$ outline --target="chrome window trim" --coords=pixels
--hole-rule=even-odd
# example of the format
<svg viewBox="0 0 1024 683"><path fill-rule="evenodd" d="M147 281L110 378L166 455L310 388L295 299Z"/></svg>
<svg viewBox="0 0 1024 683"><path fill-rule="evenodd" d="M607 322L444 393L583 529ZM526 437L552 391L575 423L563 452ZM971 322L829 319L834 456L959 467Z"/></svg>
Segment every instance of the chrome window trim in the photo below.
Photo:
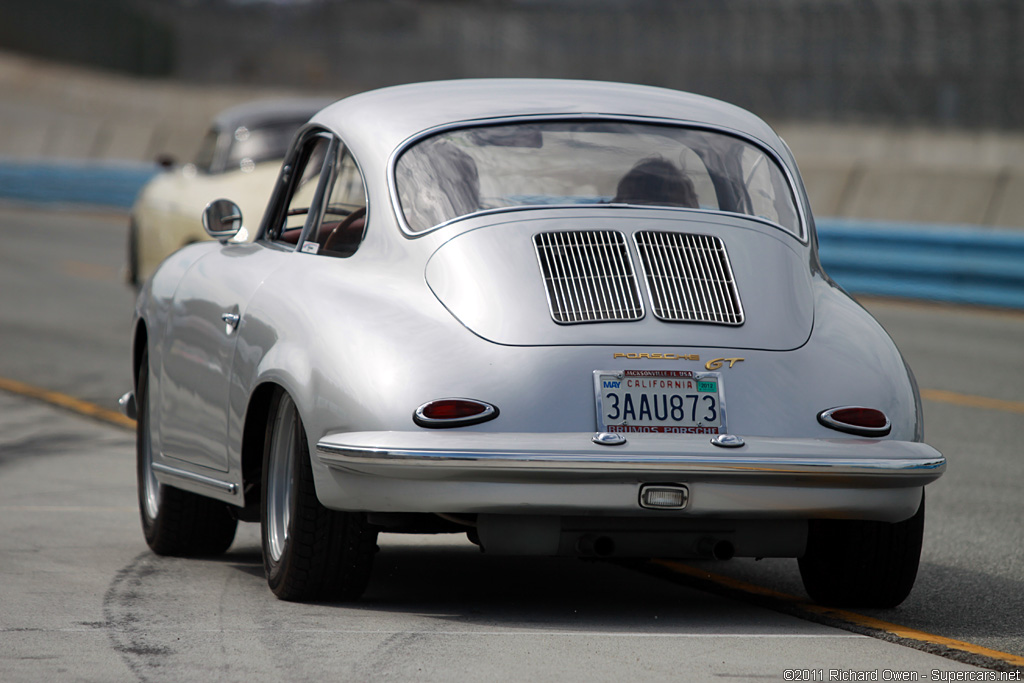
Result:
<svg viewBox="0 0 1024 683"><path fill-rule="evenodd" d="M739 216L760 221L793 237L803 244L808 245L810 241L810 223L797 189L796 176L777 152L757 137L729 127L665 117L605 114L534 114L464 120L432 127L419 132L407 138L393 150L387 163L387 182L393 211L403 235L408 238L418 238L470 217L528 209L546 209L567 207L584 208L591 205L582 204L521 206L482 210L453 218L421 231L412 230L406 221L399 197L397 186L397 163L402 154L421 140L446 131L478 127L530 122L586 121L615 121L678 127L722 134L742 139L767 154L781 171L786 179L799 223L800 234L795 233L782 225L758 216L727 211L692 209L710 213ZM627 204L607 204L600 208L635 206ZM649 205L634 205L641 208L664 208L671 209L680 207L653 207Z"/></svg>
<svg viewBox="0 0 1024 683"><path fill-rule="evenodd" d="M301 253L301 249L308 239L310 234L320 225L327 201L327 191L336 171L335 163L341 144L339 139L335 134L330 134L324 160L320 169L316 188L308 210L305 223L296 242L294 251Z"/></svg>
<svg viewBox="0 0 1024 683"><path fill-rule="evenodd" d="M361 180L365 210L363 231L360 240L360 247L365 239L370 218L369 194L366 181L366 176L350 147L346 145L339 135L330 132L332 144L328 151L328 159L324 162L327 169L327 176L323 187L318 187L317 194L321 193L316 232L318 232L330 199L328 188L332 191L341 169L341 163L347 153L350 157ZM307 242L317 242L317 240L309 240L310 234L314 232L307 224L301 234L295 250L300 253L308 253L302 251L302 246ZM321 255L320 251L310 255Z"/></svg>
<svg viewBox="0 0 1024 683"><path fill-rule="evenodd" d="M287 156L282 160L275 184L268 199L268 203L254 241L280 245L284 244L277 238L269 237L275 214L286 207L279 206L281 202L290 202L295 187L291 187L292 180L288 180L287 185L282 187L287 172L292 174L294 164L298 158L301 148L316 136L328 139L329 145L328 154L324 164L328 162L332 146L341 144L340 138L332 131L318 124L308 123L297 132ZM302 232L295 245L287 244L287 251L298 251L299 245L304 239L309 226L308 214ZM320 193L324 167L320 168L320 176L316 193Z"/></svg>

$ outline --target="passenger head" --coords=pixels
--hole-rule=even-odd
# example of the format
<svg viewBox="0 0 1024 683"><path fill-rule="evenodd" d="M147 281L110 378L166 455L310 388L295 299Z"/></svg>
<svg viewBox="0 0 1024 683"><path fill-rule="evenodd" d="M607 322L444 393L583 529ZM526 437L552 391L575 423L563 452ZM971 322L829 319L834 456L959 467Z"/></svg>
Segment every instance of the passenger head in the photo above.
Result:
<svg viewBox="0 0 1024 683"><path fill-rule="evenodd" d="M619 182L613 203L652 204L695 208L699 206L693 183L682 171L669 161L658 157L651 157L639 161Z"/></svg>

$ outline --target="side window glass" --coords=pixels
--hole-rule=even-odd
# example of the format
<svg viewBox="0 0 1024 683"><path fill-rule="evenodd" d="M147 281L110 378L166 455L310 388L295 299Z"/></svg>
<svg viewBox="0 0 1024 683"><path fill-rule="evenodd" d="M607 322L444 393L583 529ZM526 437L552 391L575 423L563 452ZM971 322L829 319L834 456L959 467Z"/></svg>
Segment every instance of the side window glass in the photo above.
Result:
<svg viewBox="0 0 1024 683"><path fill-rule="evenodd" d="M366 216L366 197L362 177L358 167L350 153L346 150L342 154L337 166L327 197L327 201L318 235L319 252L327 255L344 257L351 256L358 248L363 238Z"/></svg>
<svg viewBox="0 0 1024 683"><path fill-rule="evenodd" d="M321 134L306 140L290 167L285 172L288 185L288 195L284 211L276 214L273 219L277 224L271 226L268 237L275 241L297 244L307 220L315 220L318 208L315 204L321 177L326 169L325 163L330 146L330 138Z"/></svg>
<svg viewBox="0 0 1024 683"><path fill-rule="evenodd" d="M218 130L212 129L207 132L202 141L196 156L194 163L195 167L200 171L205 172L210 172L212 168L216 152L218 137Z"/></svg>

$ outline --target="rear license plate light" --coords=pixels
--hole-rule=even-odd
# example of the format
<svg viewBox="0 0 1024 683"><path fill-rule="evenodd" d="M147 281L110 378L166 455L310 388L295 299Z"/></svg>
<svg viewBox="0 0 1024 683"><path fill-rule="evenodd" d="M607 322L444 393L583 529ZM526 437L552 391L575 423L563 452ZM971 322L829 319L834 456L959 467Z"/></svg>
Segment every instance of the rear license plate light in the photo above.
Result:
<svg viewBox="0 0 1024 683"><path fill-rule="evenodd" d="M675 486L655 485L649 485L641 488L640 497L640 506L649 509L678 510L684 509L688 503L689 493L687 486L679 485Z"/></svg>

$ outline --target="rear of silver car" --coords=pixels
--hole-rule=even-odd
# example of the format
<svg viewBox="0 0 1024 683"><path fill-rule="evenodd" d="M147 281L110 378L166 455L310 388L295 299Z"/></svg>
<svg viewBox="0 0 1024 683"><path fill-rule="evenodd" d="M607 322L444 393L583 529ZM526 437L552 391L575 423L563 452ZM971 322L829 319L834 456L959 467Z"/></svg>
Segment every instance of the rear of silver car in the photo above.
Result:
<svg viewBox="0 0 1024 683"><path fill-rule="evenodd" d="M320 493L327 507L383 513L439 513L469 525L487 552L629 557L798 557L805 554L811 520L826 519L898 523L913 517L922 504L922 488L942 474L945 459L920 441L914 389L906 368L885 333L833 286L801 264L804 254L769 224L695 212L687 216L667 209L562 209L466 219L466 229L433 252L426 269L427 284L447 310L480 339L478 355L460 357L461 377L449 379L452 395L495 408L489 419L470 426L438 420L431 430L330 433L318 441L315 451L332 476ZM838 431L817 420L819 413L849 403L879 406L889 420L888 429L868 437Z"/></svg>
<svg viewBox="0 0 1024 683"><path fill-rule="evenodd" d="M487 552L622 557L799 557L808 591L823 602L893 605L903 600L914 582L923 526L924 486L941 476L946 460L922 441L919 399L912 376L887 334L823 274L817 261L806 201L795 175L780 155L735 131L665 126L649 121L564 120L449 127L415 140L393 158L395 210L408 238L444 233L426 262L425 282L444 308L480 341L436 400L466 409L456 421L415 422L432 430L349 431L325 434L317 443L324 505L343 510L372 510L371 519L410 513L434 513L468 528ZM476 407L490 411L471 425L463 421Z"/></svg>

